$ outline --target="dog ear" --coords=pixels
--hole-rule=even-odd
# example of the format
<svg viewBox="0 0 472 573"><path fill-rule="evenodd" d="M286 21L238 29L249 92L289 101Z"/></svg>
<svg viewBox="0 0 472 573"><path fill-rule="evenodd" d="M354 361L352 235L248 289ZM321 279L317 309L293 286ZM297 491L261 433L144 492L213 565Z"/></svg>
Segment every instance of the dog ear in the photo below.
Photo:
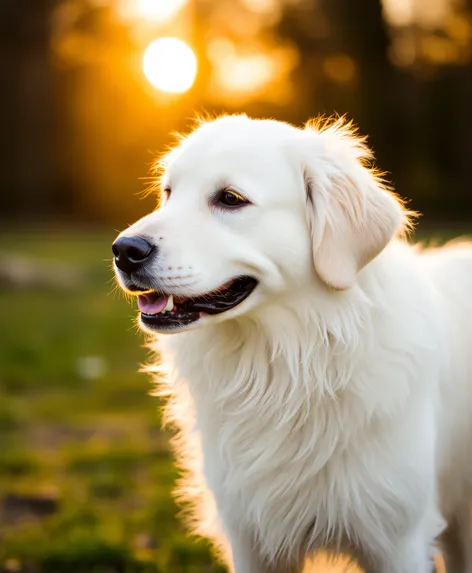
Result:
<svg viewBox="0 0 472 573"><path fill-rule="evenodd" d="M327 126L308 124L302 135L306 138L304 164L307 195L307 217L313 241L313 256L315 268L322 281L336 290L346 290L355 284L357 273L383 250L395 234L405 226L407 216L399 199L386 188L378 174L368 164L372 156L363 139L357 137L350 124L339 120Z"/></svg>

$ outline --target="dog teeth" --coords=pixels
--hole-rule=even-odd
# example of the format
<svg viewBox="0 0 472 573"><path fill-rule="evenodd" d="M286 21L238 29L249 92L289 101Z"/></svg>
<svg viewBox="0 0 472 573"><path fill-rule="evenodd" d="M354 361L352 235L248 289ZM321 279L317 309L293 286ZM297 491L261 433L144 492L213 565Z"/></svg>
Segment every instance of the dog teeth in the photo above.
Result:
<svg viewBox="0 0 472 573"><path fill-rule="evenodd" d="M172 310L174 306L173 297L173 295L170 295L168 298L167 304L161 312L162 313L164 314L165 313Z"/></svg>

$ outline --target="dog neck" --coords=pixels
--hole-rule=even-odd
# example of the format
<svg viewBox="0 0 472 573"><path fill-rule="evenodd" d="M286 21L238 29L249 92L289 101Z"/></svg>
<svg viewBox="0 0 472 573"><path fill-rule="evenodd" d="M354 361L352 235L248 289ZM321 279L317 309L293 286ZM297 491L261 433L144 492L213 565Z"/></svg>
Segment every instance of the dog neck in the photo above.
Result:
<svg viewBox="0 0 472 573"><path fill-rule="evenodd" d="M174 385L185 384L194 400L218 411L245 413L256 415L303 421L309 411L312 415L314 404L326 409L326 402L346 400L349 404L358 403L356 415L361 423L380 417L393 415L404 403L410 391L410 375L414 367L414 353L420 336L409 328L404 316L397 316L389 310L389 297L408 297L408 293L398 292L388 264L380 258L363 271L355 288L342 292L323 292L318 288L307 289L305 293L261 307L259 311L249 316L216 324L202 329L165 338L159 346L170 370L170 386L164 385L171 394L179 390ZM405 343L402 355L395 345L400 330ZM389 388L387 401L385 397L386 384ZM391 365L386 372L385 364Z"/></svg>

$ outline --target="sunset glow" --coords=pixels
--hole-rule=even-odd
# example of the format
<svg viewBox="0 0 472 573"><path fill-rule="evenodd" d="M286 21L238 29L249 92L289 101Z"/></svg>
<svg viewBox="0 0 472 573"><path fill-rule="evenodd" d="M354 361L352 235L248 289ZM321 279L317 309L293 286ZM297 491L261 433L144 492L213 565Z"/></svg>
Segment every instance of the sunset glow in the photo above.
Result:
<svg viewBox="0 0 472 573"><path fill-rule="evenodd" d="M177 15L187 2L187 0L122 0L119 6L119 10L122 16L128 19L144 19L156 23L162 23L167 21Z"/></svg>
<svg viewBox="0 0 472 573"><path fill-rule="evenodd" d="M218 94L220 99L239 103L253 99L262 97L267 101L282 101L284 94L285 80L296 62L296 54L288 48L281 46L272 47L268 49L256 44L250 48L246 45L244 50L240 50L233 42L224 38L219 38L214 40L208 45L207 54L213 66L213 79L215 86L214 92Z"/></svg>

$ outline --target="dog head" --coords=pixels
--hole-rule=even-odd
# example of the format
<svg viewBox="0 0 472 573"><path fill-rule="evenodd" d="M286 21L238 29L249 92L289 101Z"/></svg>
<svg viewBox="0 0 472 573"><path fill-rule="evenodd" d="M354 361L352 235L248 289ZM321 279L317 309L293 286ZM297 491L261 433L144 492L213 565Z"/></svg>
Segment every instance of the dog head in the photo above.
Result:
<svg viewBox="0 0 472 573"><path fill-rule="evenodd" d="M272 120L255 120L240 115L223 117L202 124L165 157L160 182L161 204L159 208L122 232L113 245L117 278L123 288L138 295L141 323L145 328L162 332L174 332L247 313L275 297L292 297L309 283L320 280L328 289L345 290L353 286L361 269L380 253L396 233L403 228L406 218L402 205L367 164L371 156L363 141L342 120L323 126L311 122L303 129Z"/></svg>

